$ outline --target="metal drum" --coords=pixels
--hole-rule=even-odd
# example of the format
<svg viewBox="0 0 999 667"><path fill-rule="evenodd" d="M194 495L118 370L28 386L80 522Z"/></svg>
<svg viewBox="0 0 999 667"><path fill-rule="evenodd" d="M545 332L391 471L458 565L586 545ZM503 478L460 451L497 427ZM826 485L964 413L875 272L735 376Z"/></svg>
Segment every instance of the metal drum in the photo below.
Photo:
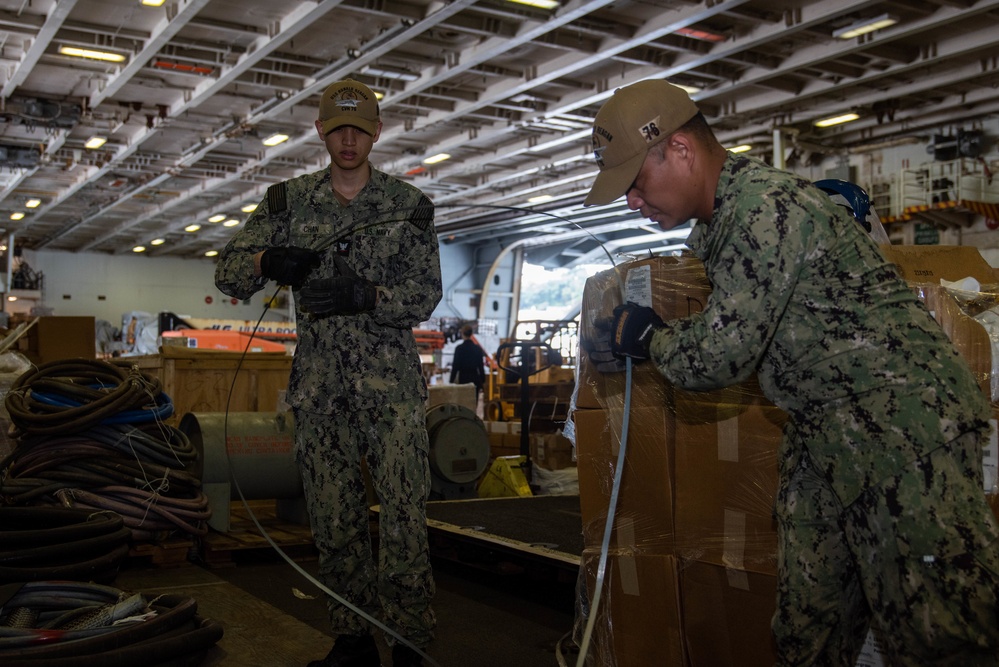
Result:
<svg viewBox="0 0 999 667"><path fill-rule="evenodd" d="M488 465L490 453L489 438L483 423L472 410L457 404L441 404L428 409L426 422L430 445L429 459L432 481L432 493L439 498L475 497L476 493L476 483Z"/></svg>

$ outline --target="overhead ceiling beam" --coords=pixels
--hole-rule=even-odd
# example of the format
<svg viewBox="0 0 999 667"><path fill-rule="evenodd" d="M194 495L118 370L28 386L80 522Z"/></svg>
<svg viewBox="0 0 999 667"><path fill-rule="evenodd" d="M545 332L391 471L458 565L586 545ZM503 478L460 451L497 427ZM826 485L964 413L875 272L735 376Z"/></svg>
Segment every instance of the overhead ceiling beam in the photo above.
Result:
<svg viewBox="0 0 999 667"><path fill-rule="evenodd" d="M49 3L50 9L43 24L4 85L0 92L0 97L6 99L23 83L47 49L58 31L63 25L78 0L64 0Z"/></svg>
<svg viewBox="0 0 999 667"><path fill-rule="evenodd" d="M150 36L144 43L141 50L132 56L124 67L102 87L90 96L90 105L92 109L115 94L145 66L151 58L159 52L202 8L208 4L209 0L173 0L171 7L173 8L153 29Z"/></svg>

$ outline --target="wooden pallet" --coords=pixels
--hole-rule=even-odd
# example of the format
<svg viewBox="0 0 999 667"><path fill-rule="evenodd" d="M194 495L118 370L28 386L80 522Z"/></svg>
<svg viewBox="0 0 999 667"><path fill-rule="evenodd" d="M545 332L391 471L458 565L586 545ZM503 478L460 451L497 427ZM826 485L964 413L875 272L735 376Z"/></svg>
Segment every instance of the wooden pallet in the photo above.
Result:
<svg viewBox="0 0 999 667"><path fill-rule="evenodd" d="M310 560L317 556L310 526L287 522L277 517L274 500L248 501L249 510L240 502L233 502L231 506L230 531L223 533L212 530L200 540L200 556L204 563L211 567L234 566L234 558L240 556L261 556L273 552L275 557L279 557L273 546L264 536L251 517L250 512L274 543L294 560Z"/></svg>
<svg viewBox="0 0 999 667"><path fill-rule="evenodd" d="M143 563L161 568L186 566L190 563L189 558L195 543L193 539L172 539L156 542L141 542L135 543L129 548L128 561Z"/></svg>

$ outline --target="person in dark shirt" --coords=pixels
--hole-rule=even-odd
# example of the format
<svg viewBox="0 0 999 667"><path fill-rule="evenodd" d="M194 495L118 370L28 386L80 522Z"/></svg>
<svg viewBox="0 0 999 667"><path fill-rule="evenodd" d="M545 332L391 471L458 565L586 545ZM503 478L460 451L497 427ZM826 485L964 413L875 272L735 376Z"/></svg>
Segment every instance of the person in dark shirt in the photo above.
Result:
<svg viewBox="0 0 999 667"><path fill-rule="evenodd" d="M463 341L455 348L449 381L453 384L474 384L476 388L476 406L485 381L485 373L483 364L486 354L482 349L473 339L473 330L471 326L467 325L462 328L461 333Z"/></svg>

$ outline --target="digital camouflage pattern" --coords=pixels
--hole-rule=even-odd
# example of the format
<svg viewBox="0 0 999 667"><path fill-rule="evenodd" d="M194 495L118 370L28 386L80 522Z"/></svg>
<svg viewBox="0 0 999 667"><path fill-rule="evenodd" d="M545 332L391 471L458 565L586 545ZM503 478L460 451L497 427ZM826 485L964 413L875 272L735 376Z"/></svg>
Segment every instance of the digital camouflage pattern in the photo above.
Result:
<svg viewBox="0 0 999 667"><path fill-rule="evenodd" d="M319 574L323 584L420 647L431 641L436 618L429 604L435 591L428 554L425 506L430 490L428 455L429 446L421 398L394 404L386 404L373 411L352 411L349 401L341 401L342 408L335 417L295 410L296 458L302 468L305 493L316 544L328 545L320 551ZM381 500L378 525L392 527L379 533L379 565L375 567L369 533L369 514L361 468L362 458L366 461L373 489ZM332 633L355 635L373 631L361 618L330 598L329 604ZM358 447L342 447L344 442L356 442Z"/></svg>
<svg viewBox="0 0 999 667"><path fill-rule="evenodd" d="M804 451L801 462L778 493L777 514L782 539L778 562L779 610L772 621L783 666L854 666L872 618L886 631L876 633L888 666L996 667L999 638L999 549L984 542L990 534L986 516L979 509L983 492L981 457L975 457L977 434L968 433L948 448L940 448L910 465L844 508ZM868 565L856 569L854 561Z"/></svg>
<svg viewBox="0 0 999 667"><path fill-rule="evenodd" d="M434 590L426 544L425 505L429 492L428 439L424 414L427 392L412 328L429 318L442 296L439 250L430 201L418 189L373 168L368 182L349 204L341 204L333 194L328 168L286 181L283 211L280 197L266 197L222 252L216 270L216 285L225 293L243 300L261 289L268 281L253 276L253 255L270 247L289 245L321 250L324 257L309 279L336 276L334 253L338 253L355 273L379 286L376 309L361 314L312 316L297 307L297 343L286 400L296 412L295 449L300 466L324 583L392 627L417 646L429 642L435 622L430 603ZM360 470L360 458L366 458L382 510L379 523L379 563L375 566L367 538L367 503ZM363 625L362 620L330 601L333 632L357 633Z"/></svg>
<svg viewBox="0 0 999 667"><path fill-rule="evenodd" d="M216 270L216 286L228 295L244 300L261 289L267 281L253 277L253 255L269 247L290 245L315 249L329 245L320 264L310 278L335 277L334 252L339 253L355 272L381 288L375 311L353 315L311 316L297 307L297 347L288 390L288 404L314 412L329 413L337 396L353 395L355 407L427 395L412 328L429 318L442 296L438 239L433 225L422 217L428 201L418 189L372 168L370 181L347 206L341 205L332 192L328 168L287 181L287 210L271 214L266 197L222 252Z"/></svg>
<svg viewBox="0 0 999 667"><path fill-rule="evenodd" d="M785 575L808 567L806 581L789 576L780 596L778 617L800 622L775 624L778 632L793 627L804 643L836 642L830 633L850 630L812 617L811 586L845 586L842 576L859 577L863 581L922 576L887 560L862 561L859 573L843 566L842 559L877 550L894 537L883 525L851 516L895 477L935 451L981 463L981 440L988 431L989 407L966 364L912 291L847 212L809 182L748 157L729 154L719 178L712 219L696 223L686 243L703 262L713 289L703 313L667 323L652 339L650 356L671 383L691 390L709 390L742 382L755 372L766 397L791 415L779 455L782 486L802 475L806 452L808 471L826 492L813 501L830 507L777 508L788 516L779 525ZM913 517L906 540L931 533L928 515L945 525L959 509L953 500L912 493L899 497L886 510L899 521L904 514ZM985 503L980 469L968 544L995 546L999 531ZM995 577L990 587L972 589L972 578L936 598L992 600L991 645L999 644L995 622ZM817 522L822 515L832 522L795 535L808 521ZM847 521L848 546L836 521ZM970 603L964 621L975 626ZM896 619L885 613L878 622L892 624ZM829 539L817 540L822 530L833 534ZM832 542L839 550L823 551Z"/></svg>

